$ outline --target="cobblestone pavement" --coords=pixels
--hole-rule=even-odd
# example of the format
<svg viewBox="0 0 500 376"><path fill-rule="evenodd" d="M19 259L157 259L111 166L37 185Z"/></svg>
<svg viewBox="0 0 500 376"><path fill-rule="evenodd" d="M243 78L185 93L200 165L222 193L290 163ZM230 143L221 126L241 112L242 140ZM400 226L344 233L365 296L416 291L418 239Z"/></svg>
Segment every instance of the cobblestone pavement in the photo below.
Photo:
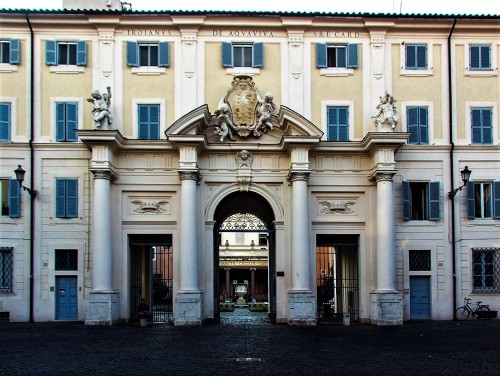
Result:
<svg viewBox="0 0 500 376"><path fill-rule="evenodd" d="M265 315L229 315L224 313L221 325L207 325L195 327L178 327L163 325L140 327L136 325L86 326L81 323L0 323L0 375L303 375L440 375L475 374L500 375L500 320L478 320L463 322L443 321L410 322L398 327L378 327L370 325L321 325L314 327L279 325L266 323Z"/></svg>

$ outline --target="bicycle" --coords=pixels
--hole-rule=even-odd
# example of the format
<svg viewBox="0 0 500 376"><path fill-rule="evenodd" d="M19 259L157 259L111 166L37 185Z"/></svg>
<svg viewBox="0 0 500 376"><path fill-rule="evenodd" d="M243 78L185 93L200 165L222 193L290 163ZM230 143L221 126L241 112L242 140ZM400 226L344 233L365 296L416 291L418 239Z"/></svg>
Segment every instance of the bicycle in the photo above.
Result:
<svg viewBox="0 0 500 376"><path fill-rule="evenodd" d="M470 305L471 298L464 297L464 305L456 309L455 314L456 319L461 321L466 320L472 315L477 318L479 318L478 312L490 311L489 305L483 305L481 301L474 303L476 306L474 310Z"/></svg>

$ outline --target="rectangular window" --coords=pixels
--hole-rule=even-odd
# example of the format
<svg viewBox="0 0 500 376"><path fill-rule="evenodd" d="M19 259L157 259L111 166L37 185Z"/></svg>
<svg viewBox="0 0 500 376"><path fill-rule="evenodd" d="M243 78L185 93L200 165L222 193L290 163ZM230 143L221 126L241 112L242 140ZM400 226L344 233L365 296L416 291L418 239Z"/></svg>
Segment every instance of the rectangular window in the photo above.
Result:
<svg viewBox="0 0 500 376"><path fill-rule="evenodd" d="M7 40L0 40L0 64L19 64L20 54L20 44L19 39L11 39Z"/></svg>
<svg viewBox="0 0 500 376"><path fill-rule="evenodd" d="M428 107L407 107L407 129L410 134L410 136L408 140L408 144L421 145L428 145Z"/></svg>
<svg viewBox="0 0 500 376"><path fill-rule="evenodd" d="M11 142L11 103L1 102L0 105L0 142Z"/></svg>
<svg viewBox="0 0 500 376"><path fill-rule="evenodd" d="M332 106L327 108L327 141L349 141L349 108L346 106Z"/></svg>
<svg viewBox="0 0 500 376"><path fill-rule="evenodd" d="M78 179L72 179L56 178L56 218L78 218Z"/></svg>
<svg viewBox="0 0 500 376"><path fill-rule="evenodd" d="M440 192L440 182L411 182L403 181L403 218L405 221L414 220L425 220L440 221L440 205L441 201Z"/></svg>
<svg viewBox="0 0 500 376"><path fill-rule="evenodd" d="M491 45L471 45L469 48L469 60L470 58L469 65L470 69L485 70L491 69Z"/></svg>
<svg viewBox="0 0 500 376"><path fill-rule="evenodd" d="M240 43L222 42L222 66L230 68L259 68L264 66L264 46L262 42L250 43Z"/></svg>
<svg viewBox="0 0 500 376"><path fill-rule="evenodd" d="M318 43L316 52L317 66L319 68L358 68L358 44L334 44Z"/></svg>
<svg viewBox="0 0 500 376"><path fill-rule="evenodd" d="M430 250L409 250L409 271L431 271L431 254Z"/></svg>
<svg viewBox="0 0 500 376"><path fill-rule="evenodd" d="M59 65L80 66L85 66L87 62L87 50L86 41L64 41L46 40L46 64L55 66Z"/></svg>
<svg viewBox="0 0 500 376"><path fill-rule="evenodd" d="M416 70L423 69L427 69L427 45L423 44L407 44L405 47L405 67L410 70L412 69Z"/></svg>
<svg viewBox="0 0 500 376"><path fill-rule="evenodd" d="M0 293L12 293L13 291L12 281L13 281L13 247L0 247Z"/></svg>
<svg viewBox="0 0 500 376"><path fill-rule="evenodd" d="M0 183L1 209L1 216L7 216L11 218L16 218L20 217L20 187L18 181L15 179L0 179Z"/></svg>
<svg viewBox="0 0 500 376"><path fill-rule="evenodd" d="M55 271L78 271L78 250L74 249L55 249Z"/></svg>
<svg viewBox="0 0 500 376"><path fill-rule="evenodd" d="M473 270L473 292L481 293L486 292L493 292L497 293L500 292L500 248L472 248Z"/></svg>
<svg viewBox="0 0 500 376"><path fill-rule="evenodd" d="M149 105L138 105L138 131L139 139L144 140L159 140L160 122L160 105L154 104Z"/></svg>
<svg viewBox="0 0 500 376"><path fill-rule="evenodd" d="M473 182L469 181L467 184L467 194L468 216L469 219L500 219L500 181L488 182Z"/></svg>
<svg viewBox="0 0 500 376"><path fill-rule="evenodd" d="M60 142L65 141L75 142L79 140L78 139L76 132L78 128L78 102L56 102L56 141Z"/></svg>
<svg viewBox="0 0 500 376"><path fill-rule="evenodd" d="M159 42L145 42L127 41L126 48L127 46L127 65L134 67L169 67L169 42L165 41Z"/></svg>
<svg viewBox="0 0 500 376"><path fill-rule="evenodd" d="M259 246L267 246L267 234L259 234Z"/></svg>
<svg viewBox="0 0 500 376"><path fill-rule="evenodd" d="M492 108L475 108L471 110L471 140L473 144L491 145L493 143L492 120Z"/></svg>

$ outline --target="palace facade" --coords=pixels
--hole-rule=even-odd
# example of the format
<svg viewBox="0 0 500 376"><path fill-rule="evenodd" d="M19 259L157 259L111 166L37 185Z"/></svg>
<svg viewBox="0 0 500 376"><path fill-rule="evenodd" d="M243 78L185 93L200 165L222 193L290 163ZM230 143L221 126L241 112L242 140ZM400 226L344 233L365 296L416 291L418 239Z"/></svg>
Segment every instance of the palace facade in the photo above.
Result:
<svg viewBox="0 0 500 376"><path fill-rule="evenodd" d="M93 0L93 9L86 9L80 0L66 0L64 10L0 10L0 176L2 203L0 222L0 320L25 321L79 320L91 325L135 320L140 297L146 298L156 321L190 326L219 320L222 307L237 299L237 286L246 286L245 302L266 308L271 322L310 325L347 317L353 322L395 326L412 319L451 320L466 296L500 310L500 148L498 108L500 100L500 24L498 16L357 14L319 13L154 11L141 13L118 1ZM20 185L14 171L26 171ZM470 178L462 180L463 172L471 171Z"/></svg>

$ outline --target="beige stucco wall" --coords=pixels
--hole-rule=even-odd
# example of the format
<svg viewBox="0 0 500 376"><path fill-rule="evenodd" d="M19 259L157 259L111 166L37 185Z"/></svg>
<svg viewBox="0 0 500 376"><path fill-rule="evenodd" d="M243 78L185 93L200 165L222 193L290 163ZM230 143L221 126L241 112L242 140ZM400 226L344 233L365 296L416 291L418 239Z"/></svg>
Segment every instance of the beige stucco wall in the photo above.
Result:
<svg viewBox="0 0 500 376"><path fill-rule="evenodd" d="M205 48L205 101L208 105L211 113L215 111L221 98L231 86L233 76L226 74L226 68L222 66L222 42L207 42ZM262 96L268 92L272 92L274 96L274 101L277 105L281 105L281 70L280 45L277 43L264 42L264 66L260 69L260 73L253 76L253 80L257 89L259 90Z"/></svg>
<svg viewBox="0 0 500 376"><path fill-rule="evenodd" d="M312 71L311 74L311 92L312 114L312 122L320 127L322 116L321 101L351 101L355 103L354 110L354 138L363 138L363 90L364 88L362 80L363 58L361 45L359 45L358 52L358 60L359 64L358 68L354 69L354 75L345 77L329 77L320 75L320 69L316 67L316 43L312 45L310 58Z"/></svg>
<svg viewBox="0 0 500 376"><path fill-rule="evenodd" d="M136 125L132 123L132 115L134 110L132 100L135 99L144 99L148 98L155 99L166 99L166 121L167 127L175 121L175 113L174 106L175 102L174 93L174 64L175 60L173 43L170 43L170 66L165 68L165 73L157 75L140 75L132 73L132 67L127 66L126 49L126 43L124 40L123 45L123 54L122 58L123 64L123 134L127 137L131 136ZM165 116L163 113L159 116Z"/></svg>

